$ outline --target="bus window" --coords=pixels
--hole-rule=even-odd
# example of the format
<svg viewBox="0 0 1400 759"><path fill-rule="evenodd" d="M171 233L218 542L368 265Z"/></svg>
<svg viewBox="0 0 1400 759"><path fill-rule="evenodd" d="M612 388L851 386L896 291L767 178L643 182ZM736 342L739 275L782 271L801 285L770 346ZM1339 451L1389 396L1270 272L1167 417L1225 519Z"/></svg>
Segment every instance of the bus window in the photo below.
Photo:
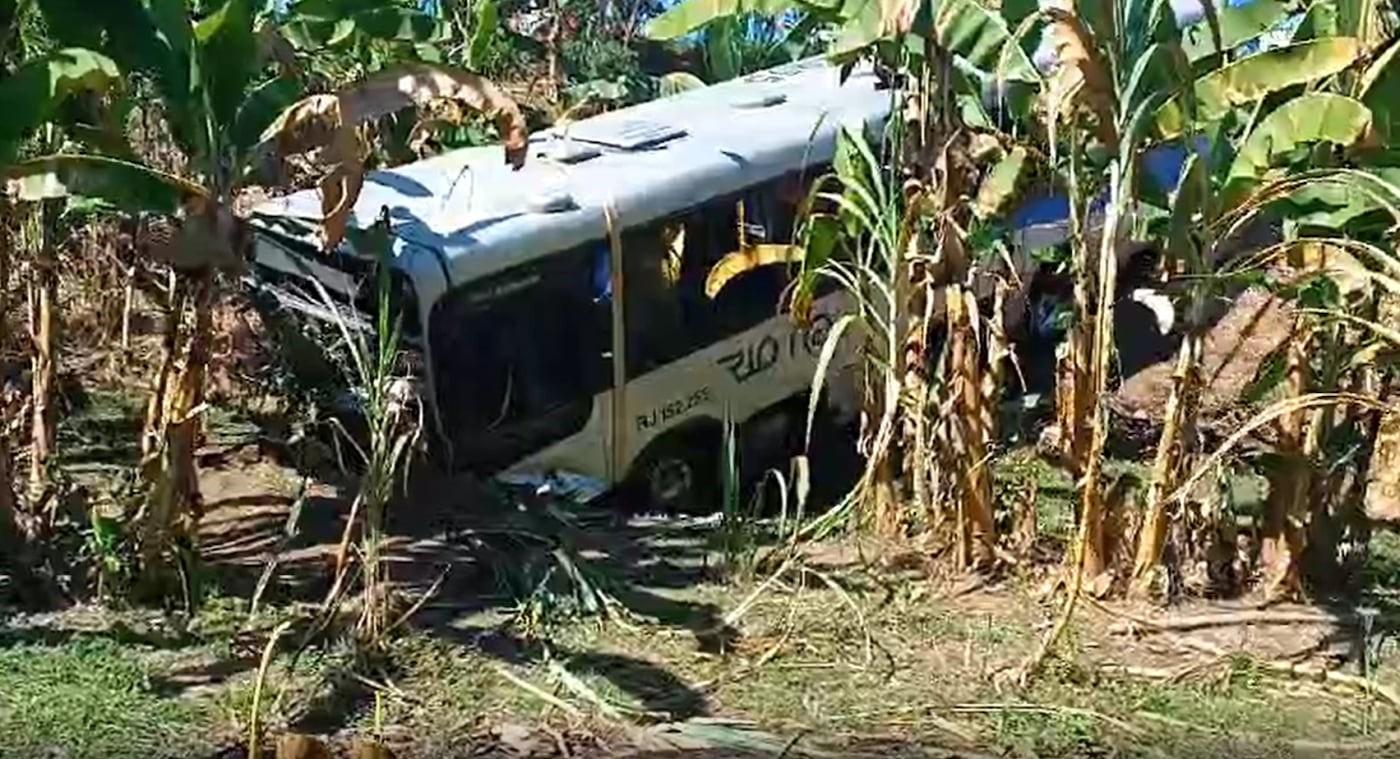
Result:
<svg viewBox="0 0 1400 759"><path fill-rule="evenodd" d="M444 298L432 312L431 337L440 415L458 461L472 469L493 471L581 430L591 414L594 396L610 385L610 306L608 293L598 293L593 245L468 286Z"/></svg>
<svg viewBox="0 0 1400 759"><path fill-rule="evenodd" d="M705 295L705 282L712 268L727 254L739 248L739 204L743 203L745 236L750 243L791 244L797 210L805 194L801 178L794 174L740 194L715 200L684 214L631 230L623 234L625 321L627 328L627 377L637 377L776 316L790 273L782 266L764 266L737 276L713 299Z"/></svg>

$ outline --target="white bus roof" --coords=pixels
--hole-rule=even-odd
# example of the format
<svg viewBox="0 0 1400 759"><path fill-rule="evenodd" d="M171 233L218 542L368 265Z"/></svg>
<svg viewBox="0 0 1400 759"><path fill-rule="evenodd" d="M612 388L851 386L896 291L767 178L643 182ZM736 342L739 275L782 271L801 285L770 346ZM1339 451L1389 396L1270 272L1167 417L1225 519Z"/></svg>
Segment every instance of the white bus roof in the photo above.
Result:
<svg viewBox="0 0 1400 759"><path fill-rule="evenodd" d="M598 156L569 165L546 157L560 142L560 128L533 135L526 167L517 172L506 166L501 146L469 148L369 175L355 208L354 225L369 225L386 206L393 220L401 267L422 272L423 263L402 260L427 253L436 258L447 289L545 255L606 237L605 207L611 207L621 228L634 226L832 159L839 126L880 127L888 116L892 96L877 87L875 75L858 69L842 84L839 70L822 59L809 59L735 80L578 121L567 127L569 144L597 149ZM319 194L312 189L270 201L254 209L261 225L274 227L291 220L308 237L321 216ZM543 201L570 198L572 210L546 212Z"/></svg>

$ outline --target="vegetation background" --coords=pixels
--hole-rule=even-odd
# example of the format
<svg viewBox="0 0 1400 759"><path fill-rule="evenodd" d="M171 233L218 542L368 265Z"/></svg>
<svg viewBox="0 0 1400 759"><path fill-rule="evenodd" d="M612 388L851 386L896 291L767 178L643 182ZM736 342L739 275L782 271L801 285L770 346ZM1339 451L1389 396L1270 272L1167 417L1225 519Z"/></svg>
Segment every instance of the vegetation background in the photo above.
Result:
<svg viewBox="0 0 1400 759"><path fill-rule="evenodd" d="M0 472L0 753L7 756L654 755L1400 756L1400 682L1392 654L1400 513L1400 414L1395 411L1400 176L1397 158L1400 16L1383 0L1266 1L1178 8L1165 0L691 0L665 5L644 0L275 0L0 0ZM860 429L810 450L751 490L727 440L716 517L628 517L434 472L388 274L389 219L355 229L347 213L367 171L462 146L495 143L518 165L530 130L713 84L814 55L873 68L890 93L893 115L884 135L843 132L831 173L814 187L796 249L782 257L795 282L784 305L798 321L821 282L847 290L853 305L832 331L860 350L865 406ZM279 319L241 285L252 239L245 217L261 198L319 188L326 251L347 239L378 262L366 276L376 318L362 331L341 320L311 334ZM1030 202L1065 208L1067 239L1018 267L1015 217ZM859 460L848 490L814 494L807 480L827 445ZM346 390L359 399L360 435L323 410Z"/></svg>

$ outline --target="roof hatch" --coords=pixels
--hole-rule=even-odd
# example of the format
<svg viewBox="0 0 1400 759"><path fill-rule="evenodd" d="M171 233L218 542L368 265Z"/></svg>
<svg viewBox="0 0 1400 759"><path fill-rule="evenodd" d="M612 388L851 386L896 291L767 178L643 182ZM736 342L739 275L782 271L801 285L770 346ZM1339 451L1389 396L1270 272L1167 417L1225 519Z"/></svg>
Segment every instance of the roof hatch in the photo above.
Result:
<svg viewBox="0 0 1400 759"><path fill-rule="evenodd" d="M652 147L684 136L688 133L682 128L662 123L639 118L627 119L601 119L574 124L569 130L569 136L574 139L623 150L635 150Z"/></svg>

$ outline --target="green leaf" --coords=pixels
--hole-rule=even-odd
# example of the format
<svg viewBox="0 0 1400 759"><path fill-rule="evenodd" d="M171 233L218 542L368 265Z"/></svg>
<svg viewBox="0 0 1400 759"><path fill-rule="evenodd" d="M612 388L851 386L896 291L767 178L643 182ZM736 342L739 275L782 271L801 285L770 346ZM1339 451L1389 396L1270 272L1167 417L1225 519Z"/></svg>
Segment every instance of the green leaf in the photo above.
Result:
<svg viewBox="0 0 1400 759"><path fill-rule="evenodd" d="M121 75L114 61L104 56L85 49L64 49L25 63L10 76L0 81L0 103L4 106L0 114L0 166L7 164L16 156L21 141L40 126L53 118L58 108L67 98L80 91L103 91L121 80Z"/></svg>
<svg viewBox="0 0 1400 759"><path fill-rule="evenodd" d="M498 8L495 0L477 0L468 48L466 62L467 68L480 72L485 64L490 44L499 26Z"/></svg>
<svg viewBox="0 0 1400 759"><path fill-rule="evenodd" d="M1198 154L1192 151L1188 156L1172 201L1168 237L1170 248L1169 252L1175 259L1192 263L1192 271L1200 271L1199 253L1191 235L1192 230L1200 228L1209 220L1209 210L1206 205L1210 197L1210 190L1205 161L1201 160Z"/></svg>
<svg viewBox="0 0 1400 759"><path fill-rule="evenodd" d="M223 6L198 24L194 32L200 55L200 70L203 74L215 123L225 128L231 127L249 84L258 69L257 43L253 26L254 18L251 0L226 0Z"/></svg>
<svg viewBox="0 0 1400 759"><path fill-rule="evenodd" d="M839 56L846 55L865 48L881 38L883 30L882 0L846 0L840 12L843 22L838 31L838 36L831 51L832 55Z"/></svg>
<svg viewBox="0 0 1400 759"><path fill-rule="evenodd" d="M190 25L186 0L37 0L50 30L62 44L93 46L111 57L124 72L142 72L152 77L165 103L166 114L176 138L188 152L203 153L203 129L198 126L201 106L196 98L192 74L195 69L193 58L193 31Z"/></svg>
<svg viewBox="0 0 1400 759"><path fill-rule="evenodd" d="M1334 3L1325 1L1315 2L1307 9L1292 36L1291 41L1296 42L1341 35L1341 23L1337 7Z"/></svg>
<svg viewBox="0 0 1400 759"><path fill-rule="evenodd" d="M1257 101L1276 91L1336 74L1352 65L1361 54L1361 46L1355 38L1326 38L1277 48L1246 57L1198 78L1194 84L1198 121L1209 122L1224 117L1232 108ZM1179 98L1168 103L1158 110L1156 119L1159 132L1166 138L1180 134L1186 125Z"/></svg>
<svg viewBox="0 0 1400 759"><path fill-rule="evenodd" d="M1315 183L1295 191L1276 205L1282 216L1295 224L1336 230L1372 213L1385 212L1385 208L1375 194L1353 184ZM1364 171L1376 175L1382 180L1391 184L1400 184L1400 168L1371 168ZM1389 214L1381 214L1389 221Z"/></svg>
<svg viewBox="0 0 1400 759"><path fill-rule="evenodd" d="M20 201L36 201L68 197L81 197L103 200L124 211L172 214L180 210L186 198L204 195L203 189L181 178L158 171L144 165L97 155L58 154L19 163L8 168L5 172Z"/></svg>
<svg viewBox="0 0 1400 759"><path fill-rule="evenodd" d="M1245 4L1220 8L1218 14L1222 46L1229 50L1269 30L1279 23L1299 3L1277 0L1254 0ZM1188 57L1194 61L1214 54L1214 44L1208 22L1201 21L1183 30L1182 45Z"/></svg>
<svg viewBox="0 0 1400 759"><path fill-rule="evenodd" d="M975 0L935 0L925 5L928 15L919 14L912 32L922 35L930 34L941 47L963 58L980 70L987 72L1002 81L1038 82L1039 78L1030 59L1019 45L1011 41L1012 35L1006 20Z"/></svg>
<svg viewBox="0 0 1400 759"><path fill-rule="evenodd" d="M445 40L444 27L433 17L416 9L397 7L380 7L354 14L353 20L357 31L373 39L388 41L402 41L420 43Z"/></svg>
<svg viewBox="0 0 1400 759"><path fill-rule="evenodd" d="M683 0L647 24L645 35L653 40L670 40L679 38L719 18L730 18L748 13L753 13L771 16L793 8L799 4L797 0Z"/></svg>
<svg viewBox="0 0 1400 759"><path fill-rule="evenodd" d="M1282 383L1287 371L1287 355L1288 345L1284 345L1268 354L1259 366L1254 377L1244 390L1242 396L1246 403L1251 404L1258 403Z"/></svg>
<svg viewBox="0 0 1400 759"><path fill-rule="evenodd" d="M733 17L726 17L711 23L705 28L704 49L706 64L711 81L718 82L726 81L736 78L742 74L739 46L739 37L742 33L739 20Z"/></svg>
<svg viewBox="0 0 1400 759"><path fill-rule="evenodd" d="M1377 133L1387 145L1400 140L1400 53L1400 38L1393 43L1363 73L1360 85L1360 99L1371 109Z"/></svg>
<svg viewBox="0 0 1400 759"><path fill-rule="evenodd" d="M974 211L980 219L986 219L995 217L1002 213L1016 198L1019 188L1029 169L1028 152L1024 147L1016 146L1011 149L990 171L979 188L974 207Z"/></svg>
<svg viewBox="0 0 1400 759"><path fill-rule="evenodd" d="M1343 96L1330 93L1315 93L1294 98L1272 112L1251 131L1242 144L1230 169L1225 192L1227 205L1246 195L1260 180L1276 156L1287 153L1302 145L1326 141L1346 147L1372 136L1372 114L1362 102Z"/></svg>

